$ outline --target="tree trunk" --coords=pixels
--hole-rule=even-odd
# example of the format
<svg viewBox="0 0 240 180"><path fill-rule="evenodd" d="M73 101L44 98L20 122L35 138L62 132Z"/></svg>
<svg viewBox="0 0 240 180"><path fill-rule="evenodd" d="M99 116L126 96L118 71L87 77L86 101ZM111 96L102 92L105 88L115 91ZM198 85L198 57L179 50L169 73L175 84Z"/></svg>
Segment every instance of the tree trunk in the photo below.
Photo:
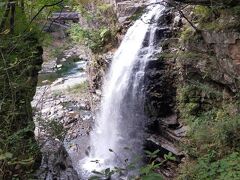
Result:
<svg viewBox="0 0 240 180"><path fill-rule="evenodd" d="M8 16L10 11L10 8L11 4L10 6L11 0L7 0L9 1L7 2L5 11L0 25L0 32L2 32L4 30Z"/></svg>
<svg viewBox="0 0 240 180"><path fill-rule="evenodd" d="M24 13L25 5L24 4L24 0L21 0L20 6L22 11L22 13Z"/></svg>
<svg viewBox="0 0 240 180"><path fill-rule="evenodd" d="M14 26L15 14L15 10L16 6L15 2L11 2L11 10L10 25L10 33L14 33Z"/></svg>

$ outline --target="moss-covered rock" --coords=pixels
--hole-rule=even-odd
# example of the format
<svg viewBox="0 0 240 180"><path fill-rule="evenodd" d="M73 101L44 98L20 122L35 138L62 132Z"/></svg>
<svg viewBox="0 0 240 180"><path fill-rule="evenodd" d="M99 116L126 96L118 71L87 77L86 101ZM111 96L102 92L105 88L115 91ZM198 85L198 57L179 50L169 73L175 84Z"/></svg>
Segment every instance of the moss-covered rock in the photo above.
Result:
<svg viewBox="0 0 240 180"><path fill-rule="evenodd" d="M240 162L236 157L239 151L239 136L237 133L239 126L239 91L240 87L239 74L239 28L238 14L233 9L238 8L235 6L230 8L224 5L220 7L214 5L210 7L204 6L189 7L192 11L191 15L187 15L190 21L194 22L197 27L200 31L195 31L186 21L182 28L182 32L179 36L179 48L175 55L179 74L179 83L177 86L177 105L180 121L190 127L187 136L183 141L183 148L187 154L187 160L183 164L180 173L180 179L238 179L240 170L235 164L233 169L231 165Z"/></svg>

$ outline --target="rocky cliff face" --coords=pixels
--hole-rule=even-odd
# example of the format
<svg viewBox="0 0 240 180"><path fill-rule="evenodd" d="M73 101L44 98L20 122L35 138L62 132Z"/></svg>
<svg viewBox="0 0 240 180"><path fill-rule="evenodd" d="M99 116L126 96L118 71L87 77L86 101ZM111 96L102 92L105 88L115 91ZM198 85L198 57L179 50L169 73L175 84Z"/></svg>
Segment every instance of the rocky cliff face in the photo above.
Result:
<svg viewBox="0 0 240 180"><path fill-rule="evenodd" d="M93 52L88 71L89 71L89 77L91 92L95 92L96 89L100 91L103 80L104 75L108 68L111 61L113 55L116 49L119 45L124 35L129 27L132 23L134 21L138 19L144 11L147 4L147 2L143 0L136 1L118 0L103 0L104 3L109 3L112 5L110 14L107 15L102 13L102 17L109 16L113 17L104 22L100 23L101 26L107 23L109 28L113 31L112 36L113 34L114 38L109 38L105 46L100 52L96 53ZM89 22L87 26L95 26L95 23ZM96 7L91 10L95 11Z"/></svg>
<svg viewBox="0 0 240 180"><path fill-rule="evenodd" d="M239 143L236 131L239 121L239 75L239 24L236 19L240 15L233 10L238 8L222 7L218 9L211 13L209 7L192 5L181 10L180 16L178 15L180 7L176 7L172 9L168 28L171 32L163 42L163 49L158 60L154 62L150 61L149 68L147 72L148 81L147 86L147 91L146 110L153 121L150 121L150 129L156 138L150 136L147 147L154 149L160 149L165 153L170 152L178 157L174 167L169 163L162 167L161 172L168 178L172 178L176 175L181 178L198 179L203 179L204 175L211 179L232 176L228 174L218 174L213 164L228 163L230 157L237 151ZM239 170L228 170L233 174L232 178L238 177ZM207 164L207 169L201 166L200 161ZM226 20L226 16L231 19L231 24ZM212 169L213 173L207 173L208 168ZM179 167L175 166L180 162L182 162ZM233 164L239 162L236 158ZM209 159L211 153L215 154ZM184 150L183 154L179 149Z"/></svg>
<svg viewBox="0 0 240 180"><path fill-rule="evenodd" d="M231 159L239 148L239 136L237 133L240 119L238 114L240 110L239 106L240 70L240 57L239 12L239 3L235 1L226 2L224 1L215 1L210 6L208 0L204 1L183 1L179 0L178 2L188 3L188 6L170 1L168 2L169 8L166 12L157 36L161 41L161 47L157 56L149 61L146 71L146 94L145 111L149 118L148 125L148 129L149 135L146 141L146 149L154 151L160 149L158 160L160 162L164 161L164 154L171 154L177 159L166 161L159 170L167 179L173 179L177 177L185 179L205 179L201 174L206 174L206 178L215 179L226 175L217 172L218 170L213 168L223 163L228 163L233 160L234 167L239 159ZM101 87L102 78L108 68L112 53L95 59L95 66L90 67L90 74L93 92ZM137 11L128 1L111 1L115 6L118 11L118 18L125 21ZM236 175L240 171L236 171L222 167L223 171L231 172L235 178ZM208 174L209 169L213 169L213 174ZM205 167L201 167L201 162L206 163Z"/></svg>
<svg viewBox="0 0 240 180"><path fill-rule="evenodd" d="M180 139L185 136L187 128L179 120L179 116L177 108L177 94L178 72L176 65L177 64L175 59L164 58L163 54L169 51L170 45L177 42L173 32L180 28L174 25L174 13L173 9L169 6L164 15L160 21L159 27L156 38L160 40L158 55L154 55L155 59L149 60L146 70L145 85L146 94L145 105L145 112L148 117L148 137L145 144L145 149L153 151L159 150L157 162L164 162L159 169L159 171L165 178L170 179L175 178L177 174L176 170L184 155L184 154L179 146ZM175 161L165 161L164 156L169 153L175 157Z"/></svg>
<svg viewBox="0 0 240 180"><path fill-rule="evenodd" d="M182 66L182 72L184 75L192 72L188 72L194 69L195 73L202 77L202 79L207 79L217 86L222 87L222 89L233 95L239 91L239 56L239 33L233 31L229 32L225 32L203 31L199 36L197 41L188 41L185 48L186 48L182 53L190 53L190 57L179 58Z"/></svg>
<svg viewBox="0 0 240 180"><path fill-rule="evenodd" d="M200 34L196 34L185 42L176 58L179 69L179 81L177 97L179 114L182 122L189 126L188 136L185 141L187 156L187 161L183 166L183 177L189 176L192 179L202 179L204 175L200 172L204 172L207 177L215 179L221 176L226 178L231 174L235 174L230 178L238 177L239 170L229 170L229 174L218 174L216 169L213 168L214 164L219 164L223 162L229 163L231 154L237 152L238 136L235 131L239 125L239 107L238 103L239 99L239 74L238 55L239 47L238 45L239 33L234 30L211 31L209 30L203 30ZM201 166L202 157L207 157L204 163L209 164L208 168ZM206 162L210 159L210 154L216 152L210 162ZM214 173L207 173L208 169L213 169ZM240 160L235 159L233 164ZM230 141L234 141L234 146Z"/></svg>

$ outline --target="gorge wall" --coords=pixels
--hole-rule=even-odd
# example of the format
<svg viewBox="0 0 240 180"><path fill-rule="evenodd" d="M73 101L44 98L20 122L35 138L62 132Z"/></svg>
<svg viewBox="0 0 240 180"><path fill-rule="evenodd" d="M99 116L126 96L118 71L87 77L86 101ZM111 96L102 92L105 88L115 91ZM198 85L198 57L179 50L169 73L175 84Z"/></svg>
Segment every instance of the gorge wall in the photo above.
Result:
<svg viewBox="0 0 240 180"><path fill-rule="evenodd" d="M182 178L196 179L213 178L228 178L235 179L239 178L239 158L239 137L237 133L239 128L239 89L240 85L239 78L240 71L239 54L240 50L239 41L239 2L216 2L210 5L209 1L180 1L180 4L173 1L168 1L169 9L164 18L163 23L164 28L159 29L159 38L162 38L162 47L158 56L150 61L146 70L146 95L145 110L149 118L149 137L146 142L146 149L154 150L159 149L159 161L164 161L164 154L172 153L176 157L175 161L166 161L159 170L167 179ZM225 167L220 164L229 164ZM106 71L107 66L103 65ZM101 85L101 80L97 82ZM238 170L233 170L236 166Z"/></svg>
<svg viewBox="0 0 240 180"><path fill-rule="evenodd" d="M239 39L239 11L235 11L239 6L230 7L225 5L221 6L213 6L214 10L212 12L210 7L197 5L185 10L188 18L195 23L195 30L189 30L189 25L183 25L183 30L180 37L180 43L176 53L172 54L176 60L176 66L178 70L177 104L180 120L190 128L184 141L184 149L187 155L186 162L183 164L180 178L201 179L207 178L214 179L239 179L239 170L237 164L239 161L238 155L239 149L239 137L237 133L239 126L239 72L239 47L238 43ZM173 53L176 47L170 47L170 51ZM223 163L228 164L226 167L222 165ZM237 169L232 169L235 165Z"/></svg>
<svg viewBox="0 0 240 180"><path fill-rule="evenodd" d="M149 148L157 149L161 149L163 153L171 152L178 157L176 163L183 162L176 168L170 163L161 169L162 173L168 178L174 178L185 179L226 178L235 179L239 178L239 170L237 164L240 158L234 158L238 156L239 146L239 137L237 133L239 125L239 59L239 24L238 20L240 13L236 10L240 6L229 7L224 5L211 7L199 5L197 1L192 1L193 5L189 5L184 8L175 4L170 14L168 29L164 31L167 36L163 42L163 47L158 61L150 61L149 68L147 71L148 83L146 109L152 120L150 127L151 132L158 135L150 138L147 144ZM226 167L221 165L221 163L230 164ZM232 170L236 165L238 170ZM226 174L220 171L228 171Z"/></svg>
<svg viewBox="0 0 240 180"><path fill-rule="evenodd" d="M148 126L146 130L148 134L145 145L145 149L151 151L159 150L156 161L163 164L155 170L160 173L167 179L240 179L239 159L240 141L239 135L240 119L239 113L240 65L240 5L238 1L217 0L213 1L205 0L172 0L167 3L167 8L160 24L156 37L160 40L159 51L150 58L145 73L145 85L146 91L145 112L148 117ZM31 34L15 47L14 55L8 56L8 52L12 51L11 45L16 39L5 39L1 37L0 47L1 59L0 83L1 88L0 117L2 121L0 125L0 164L1 168L0 179L6 179L14 177L48 179L61 178L80 179L75 171L67 152L60 142L54 140L44 144L42 166L37 177L30 176L40 163L41 159L38 146L34 138L31 104L37 85L37 75L42 63L42 50L35 35ZM114 6L107 8L102 12L101 8L93 6L89 7L93 13L100 12L99 19L87 21L83 16L79 25L92 29L101 29L97 34L94 44L89 43L87 48L91 50L88 61L88 69L89 93L93 101L90 105L92 111L96 111L101 97L101 90L102 82L107 71L113 55L127 29L142 13L147 5L145 1L117 1L105 0ZM109 26L109 29L102 29L102 26ZM112 17L108 19L104 17Z"/></svg>

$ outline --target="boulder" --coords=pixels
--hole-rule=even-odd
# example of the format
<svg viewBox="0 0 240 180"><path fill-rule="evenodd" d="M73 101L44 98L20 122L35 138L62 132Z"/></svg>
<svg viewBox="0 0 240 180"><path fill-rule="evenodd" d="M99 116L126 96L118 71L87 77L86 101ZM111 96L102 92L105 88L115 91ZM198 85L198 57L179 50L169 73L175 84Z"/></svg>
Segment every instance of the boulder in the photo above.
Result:
<svg viewBox="0 0 240 180"><path fill-rule="evenodd" d="M44 145L43 143L42 152L43 156L42 163L41 167L37 173L38 179L43 180L63 180L67 179L72 180L79 180L78 174L77 173L72 166L72 163L70 158L67 152L62 143L56 140L52 139L53 140L48 139L48 140Z"/></svg>

